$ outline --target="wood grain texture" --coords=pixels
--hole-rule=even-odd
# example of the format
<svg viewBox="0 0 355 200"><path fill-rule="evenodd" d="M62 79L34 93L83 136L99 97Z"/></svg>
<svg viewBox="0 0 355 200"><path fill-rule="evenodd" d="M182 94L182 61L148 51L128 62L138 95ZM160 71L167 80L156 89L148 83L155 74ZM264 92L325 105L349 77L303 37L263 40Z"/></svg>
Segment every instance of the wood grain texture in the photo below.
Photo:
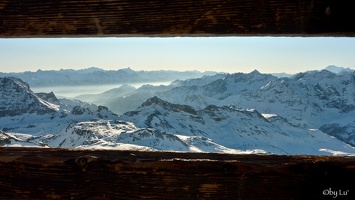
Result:
<svg viewBox="0 0 355 200"><path fill-rule="evenodd" d="M236 1L230 0L163 0L144 0L140 1L126 0L88 0L84 1L74 0L52 0L48 1L38 0L25 1L21 0L1 0L0 5L0 37L78 37L135 36L160 36L164 37L175 36L250 36L254 35L291 36L355 36L355 14L353 10L352 1L340 0L240 0Z"/></svg>
<svg viewBox="0 0 355 200"><path fill-rule="evenodd" d="M79 150L61 149L17 148L0 148L0 184L1 198L6 199L145 199L283 199L328 199L323 194L324 189L343 190L350 190L349 194L343 197L351 198L355 193L355 185L346 183L355 179L355 158L351 157L292 156L260 155L242 155L207 153L148 152L134 151Z"/></svg>

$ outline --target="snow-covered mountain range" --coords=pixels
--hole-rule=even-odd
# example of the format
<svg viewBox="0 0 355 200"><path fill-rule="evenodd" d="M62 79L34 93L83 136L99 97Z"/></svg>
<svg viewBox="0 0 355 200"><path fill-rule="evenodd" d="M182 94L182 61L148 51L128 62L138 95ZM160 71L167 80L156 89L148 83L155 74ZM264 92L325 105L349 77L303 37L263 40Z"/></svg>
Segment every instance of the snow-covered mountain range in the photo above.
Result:
<svg viewBox="0 0 355 200"><path fill-rule="evenodd" d="M100 148L150 150L197 151L236 153L312 154L319 155L355 155L355 72L347 69L336 74L327 70L306 72L282 78L267 74L262 74L255 70L251 73L219 74L184 80L178 80L167 86L158 86L146 85L137 89L127 85L96 95L86 95L77 97L82 100L59 99L52 93L34 93L27 83L17 78L0 78L0 145L13 146L40 146L74 148ZM117 111L119 116L109 110Z"/></svg>
<svg viewBox="0 0 355 200"><path fill-rule="evenodd" d="M223 148L257 152L265 152L279 154L320 154L320 151L328 151L336 149L343 152L353 152L354 148L318 130L312 129L304 129L294 126L281 117L264 115L253 109L247 110L236 109L232 106L227 106L219 107L214 105L210 105L205 108L200 110L196 110L192 107L185 105L173 104L155 97L149 99L138 108L119 117L122 120L132 122L139 127L148 127L178 135L189 140L198 138L198 142L202 139L211 143L222 144Z"/></svg>
<svg viewBox="0 0 355 200"><path fill-rule="evenodd" d="M15 77L20 79L24 81L33 87L38 86L42 87L49 86L80 85L90 85L113 84L111 83L118 84L132 83L161 82L172 81L178 79L183 79L196 78L200 77L204 75L212 75L217 73L215 72L184 71L186 72L165 70L153 71L135 71L130 68L126 68L117 70L105 70L100 68L94 67L78 70L69 69L53 70L38 70L35 72L7 73L0 73L0 77Z"/></svg>
<svg viewBox="0 0 355 200"><path fill-rule="evenodd" d="M128 111L135 109L141 105L145 101L150 97L159 96L160 93L167 91L179 86L202 86L206 84L225 77L227 74L217 74L210 76L203 76L202 78L198 78L183 80L174 80L171 84L166 86L162 85L158 86L148 85L144 85L138 88L137 89L129 85L123 85L118 88L115 88L99 94L91 94L76 96L75 98L80 100L102 105L109 107L113 111L118 114L122 114Z"/></svg>
<svg viewBox="0 0 355 200"><path fill-rule="evenodd" d="M200 110L211 104L219 106L229 105L241 109L249 108L258 110L260 113L276 115L283 117L290 123L295 126L308 129L321 129L325 132L355 145L354 141L350 136L354 135L355 113L355 71L339 74L335 74L326 70L320 71L313 71L297 74L290 78L277 78L270 75L261 74L255 71L248 74L236 74L228 75L223 78L201 86L184 86L176 87L171 90L158 94L159 97L173 103L189 105ZM340 127L344 132L340 133L331 128L335 126L339 131Z"/></svg>

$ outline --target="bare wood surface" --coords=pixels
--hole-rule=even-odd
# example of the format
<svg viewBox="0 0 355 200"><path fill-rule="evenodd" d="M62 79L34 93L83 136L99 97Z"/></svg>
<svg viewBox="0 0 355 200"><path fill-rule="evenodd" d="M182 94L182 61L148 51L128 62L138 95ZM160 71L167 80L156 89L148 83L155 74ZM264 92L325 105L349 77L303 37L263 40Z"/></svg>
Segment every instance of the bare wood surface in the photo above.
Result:
<svg viewBox="0 0 355 200"><path fill-rule="evenodd" d="M174 36L234 36L238 35L247 36L255 35L290 36L298 35L305 36L355 36L355 14L353 10L352 1L342 0L240 0L236 1L230 0L148 0L137 1L129 0L88 0L84 1L74 0L53 0L49 1L37 0L26 1L20 0L0 0L0 37L90 37L97 36L101 37L112 36L161 36L165 37Z"/></svg>
<svg viewBox="0 0 355 200"><path fill-rule="evenodd" d="M340 199L353 198L355 193L355 186L347 182L353 182L355 175L355 157L294 156L260 155L241 155L210 153L145 152L133 151L78 150L62 149L18 148L0 148L0 184L1 198L6 199L145 199L284 199L334 199L330 196L324 196L323 191L327 189L348 191L347 196L340 196Z"/></svg>

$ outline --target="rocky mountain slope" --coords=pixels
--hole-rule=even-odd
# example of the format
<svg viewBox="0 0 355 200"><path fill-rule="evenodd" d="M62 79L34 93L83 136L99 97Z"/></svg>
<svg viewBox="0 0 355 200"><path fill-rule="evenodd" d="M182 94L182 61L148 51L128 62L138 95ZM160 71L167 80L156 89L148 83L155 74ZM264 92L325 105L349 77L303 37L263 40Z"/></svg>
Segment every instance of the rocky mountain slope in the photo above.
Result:
<svg viewBox="0 0 355 200"><path fill-rule="evenodd" d="M6 77L4 78L0 78L0 117L9 116L14 116L26 113L36 113L41 115L46 114L53 113L59 110L58 106L42 99L31 91L29 85L21 80L16 78L10 77Z"/></svg>
<svg viewBox="0 0 355 200"><path fill-rule="evenodd" d="M129 150L159 150L182 151L197 151L216 152L239 153L265 153L261 150L257 151L244 151L227 148L214 142L207 138L201 137L188 137L150 128L138 128L132 123L118 120L114 121L106 120L100 120L98 121L82 122L70 124L70 125L57 134L44 136L36 140L38 140L50 146L55 147L74 148L72 147L87 148L112 149Z"/></svg>

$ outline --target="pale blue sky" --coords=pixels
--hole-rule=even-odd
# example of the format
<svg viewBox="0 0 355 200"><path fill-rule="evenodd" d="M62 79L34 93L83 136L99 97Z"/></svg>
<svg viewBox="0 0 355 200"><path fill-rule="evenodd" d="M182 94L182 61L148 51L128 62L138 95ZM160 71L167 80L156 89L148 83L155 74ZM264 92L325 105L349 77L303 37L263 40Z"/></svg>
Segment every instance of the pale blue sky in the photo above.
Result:
<svg viewBox="0 0 355 200"><path fill-rule="evenodd" d="M229 72L249 72L255 69L265 73L285 72L294 73L309 70L316 70L324 68L329 65L348 67L355 69L355 38L313 37L309 38L297 37L205 37L185 38L74 38L4 39L0 39L0 72L9 72L34 71L39 69L46 70L52 69L56 70L63 69L81 69L94 66L99 68L116 70L129 67L135 70L177 70L181 71L189 70Z"/></svg>

